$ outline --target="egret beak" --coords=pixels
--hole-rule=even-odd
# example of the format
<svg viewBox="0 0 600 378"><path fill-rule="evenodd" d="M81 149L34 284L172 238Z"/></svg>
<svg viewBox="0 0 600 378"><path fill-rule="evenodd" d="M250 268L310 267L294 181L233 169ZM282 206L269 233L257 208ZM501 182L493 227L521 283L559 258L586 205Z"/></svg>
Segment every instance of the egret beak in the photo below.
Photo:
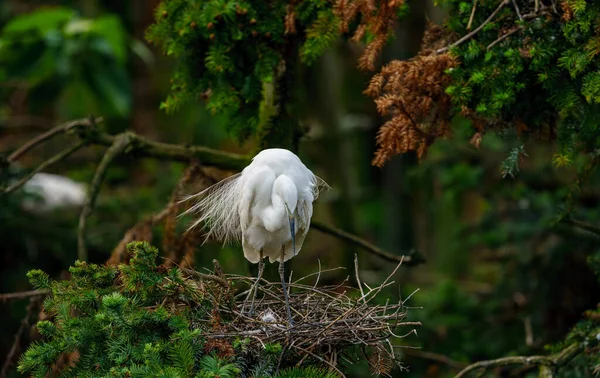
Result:
<svg viewBox="0 0 600 378"><path fill-rule="evenodd" d="M290 215L289 218L290 228L292 241L293 253L294 258L296 254L295 245L295 217L292 215Z"/></svg>

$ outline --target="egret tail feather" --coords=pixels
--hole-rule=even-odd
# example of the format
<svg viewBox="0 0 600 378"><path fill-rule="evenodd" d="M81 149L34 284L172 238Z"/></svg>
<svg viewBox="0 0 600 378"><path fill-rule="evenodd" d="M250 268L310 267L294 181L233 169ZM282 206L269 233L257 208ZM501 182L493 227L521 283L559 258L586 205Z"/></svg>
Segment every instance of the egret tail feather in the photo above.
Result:
<svg viewBox="0 0 600 378"><path fill-rule="evenodd" d="M237 204L241 194L241 187L240 182L241 172L223 180L196 194L185 197L180 203L193 199L198 201L186 211L179 216L190 214L198 214L199 216L186 231L187 232L196 227L203 224L207 232L207 236L204 240L213 239L221 240L225 243L241 239L240 219L237 209Z"/></svg>

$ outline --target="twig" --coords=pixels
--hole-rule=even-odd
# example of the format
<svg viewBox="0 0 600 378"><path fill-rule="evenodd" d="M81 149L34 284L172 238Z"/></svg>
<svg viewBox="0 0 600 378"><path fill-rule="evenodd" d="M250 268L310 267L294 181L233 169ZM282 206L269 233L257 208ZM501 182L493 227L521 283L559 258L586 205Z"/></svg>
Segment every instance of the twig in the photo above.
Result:
<svg viewBox="0 0 600 378"><path fill-rule="evenodd" d="M472 24L476 10L477 6L478 0L475 0L473 6L468 23L466 29L469 30L471 29Z"/></svg>
<svg viewBox="0 0 600 378"><path fill-rule="evenodd" d="M424 258L420 255L415 258L415 255L407 256L395 255L385 251L367 241L356 236L334 227L326 225L316 221L311 222L311 228L331 235L354 244L364 249L368 252L377 256L387 261L397 263L401 261L406 265L412 266L425 262Z"/></svg>
<svg viewBox="0 0 600 378"><path fill-rule="evenodd" d="M510 36L511 35L523 29L519 26L509 31L491 43L487 46L487 50L491 49L494 46Z"/></svg>
<svg viewBox="0 0 600 378"><path fill-rule="evenodd" d="M19 299L21 299L33 297L40 295L44 295L49 293L49 291L47 290L32 290L30 291L26 291L10 293L0 294L0 302L4 303L10 300Z"/></svg>
<svg viewBox="0 0 600 378"><path fill-rule="evenodd" d="M540 7L540 5L539 0L535 0L535 4L534 11L536 13L539 11Z"/></svg>
<svg viewBox="0 0 600 378"><path fill-rule="evenodd" d="M430 352L422 351L414 349L407 349L403 352L407 355L423 359L439 362L444 364L452 368L456 369L461 370L468 366L466 363L459 362L452 359L447 356L441 354Z"/></svg>
<svg viewBox="0 0 600 378"><path fill-rule="evenodd" d="M573 344L558 353L548 356L522 356L506 357L494 360L485 361L481 361L468 366L456 375L455 378L459 378L467 376L471 372L480 369L487 369L495 367L510 365L524 365L547 366L553 368L564 365L581 352L581 347L577 344Z"/></svg>
<svg viewBox="0 0 600 378"><path fill-rule="evenodd" d="M512 0L513 5L517 14L517 15L522 22L523 18L520 12L520 10L516 2L516 0Z"/></svg>
<svg viewBox="0 0 600 378"><path fill-rule="evenodd" d="M89 190L89 194L84 206L80 215L78 231L78 259L81 261L87 261L87 251L85 239L87 223L87 219L91 213L93 207L101 185L109 165L115 157L122 153L131 142L130 137L128 133L118 135L113 144L106 152L97 168Z"/></svg>
<svg viewBox="0 0 600 378"><path fill-rule="evenodd" d="M563 223L571 225L575 227L586 231L597 235L600 235L600 228L585 222L571 218L564 218L560 221Z"/></svg>
<svg viewBox="0 0 600 378"><path fill-rule="evenodd" d="M342 373L344 372L341 371L335 366L328 361L317 355L316 355L313 353L312 352L300 347L295 347L298 349L308 354L309 354L320 361L326 364L336 371L342 378L343 378L347 377Z"/></svg>
<svg viewBox="0 0 600 378"><path fill-rule="evenodd" d="M36 309L40 302L39 298L30 297L30 302L26 309L26 313L25 317L21 320L21 324L16 334L15 335L13 344L8 354L7 355L1 371L0 372L0 378L5 378L8 374L8 370L11 366L15 357L19 350L21 345L21 339L29 327L30 326L31 318Z"/></svg>
<svg viewBox="0 0 600 378"><path fill-rule="evenodd" d="M455 42L446 47L436 50L435 53L438 54L445 52L454 47L459 45L468 40L480 31L486 25L492 21L492 20L500 10L510 2L510 0L502 0L498 7L494 11L484 22L471 32L461 38Z"/></svg>
<svg viewBox="0 0 600 378"><path fill-rule="evenodd" d="M20 188L24 185L36 174L47 168L47 167L64 159L68 157L75 152L87 144L87 141L81 141L70 148L66 149L50 158L39 165L26 176L17 182L6 188L1 189L3 194L8 194L13 192Z"/></svg>
<svg viewBox="0 0 600 378"><path fill-rule="evenodd" d="M21 156L38 145L52 138L57 134L66 132L73 128L77 126L92 126L97 123L102 122L103 118L99 118L93 119L86 118L71 121L57 126L49 130L26 143L21 147L8 156L7 161L12 162L16 160Z"/></svg>
<svg viewBox="0 0 600 378"><path fill-rule="evenodd" d="M362 300L363 298L363 303L366 303L365 296L361 282L359 274L358 259L358 257L356 253L354 261L356 278L357 283L360 290L361 296Z"/></svg>

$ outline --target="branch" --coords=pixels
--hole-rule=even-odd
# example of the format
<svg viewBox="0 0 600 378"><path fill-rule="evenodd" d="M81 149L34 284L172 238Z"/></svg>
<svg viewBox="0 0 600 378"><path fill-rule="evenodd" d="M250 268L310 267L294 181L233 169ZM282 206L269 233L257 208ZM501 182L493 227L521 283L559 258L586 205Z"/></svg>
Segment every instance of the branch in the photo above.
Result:
<svg viewBox="0 0 600 378"><path fill-rule="evenodd" d="M425 262L425 258L419 252L414 252L407 256L395 255L384 250L363 239L337 228L329 226L319 222L313 221L311 224L312 228L335 237L346 241L356 245L362 248L368 252L377 256L387 261L397 263L402 261L409 266L413 266Z"/></svg>
<svg viewBox="0 0 600 378"><path fill-rule="evenodd" d="M455 42L446 47L436 50L435 53L438 54L445 52L454 47L459 45L468 40L476 34L481 30L482 30L484 26L491 22L493 19L502 8L508 4L512 0L503 0L499 5L494 11L484 22L471 32L467 34Z"/></svg>
<svg viewBox="0 0 600 378"><path fill-rule="evenodd" d="M20 327L15 335L13 344L9 352L6 357L5 361L0 372L0 377L4 378L8 376L8 371L11 366L21 347L21 339L28 330L34 313L41 302L39 298L34 298L32 297L29 304L26 309L26 315L21 321Z"/></svg>
<svg viewBox="0 0 600 378"><path fill-rule="evenodd" d="M600 236L600 228L585 222L571 218L564 218L560 221L563 223L571 225L575 227Z"/></svg>
<svg viewBox="0 0 600 378"><path fill-rule="evenodd" d="M20 180L9 187L0 189L3 194L8 194L20 188L36 174L40 172L49 166L62 160L68 157L88 143L84 141L80 141L79 143L69 148L64 150L45 161L38 166L26 176Z"/></svg>
<svg viewBox="0 0 600 378"><path fill-rule="evenodd" d="M27 291L10 293L0 294L0 303L3 303L7 301L17 299L21 299L33 297L35 296L48 294L50 292L47 290L30 290L32 291Z"/></svg>
<svg viewBox="0 0 600 378"><path fill-rule="evenodd" d="M422 351L414 349L406 348L403 352L404 354L418 358L434 361L444 364L452 368L460 370L466 368L468 365L464 363L456 361L447 356L441 354L430 352Z"/></svg>
<svg viewBox="0 0 600 378"><path fill-rule="evenodd" d="M469 30L471 29L472 23L474 19L474 16L476 11L477 5L477 1L479 0L475 0L474 2L470 16L466 29Z"/></svg>
<svg viewBox="0 0 600 378"><path fill-rule="evenodd" d="M84 126L93 127L97 123L102 122L103 118L87 118L85 119L81 119L75 120L59 125L36 137L28 142L8 156L7 160L9 163L14 161L30 150L60 133L64 133L78 126Z"/></svg>
<svg viewBox="0 0 600 378"><path fill-rule="evenodd" d="M509 31L491 43L487 46L487 50L491 49L494 46L510 36L511 35L523 29L523 28L519 26Z"/></svg>
<svg viewBox="0 0 600 378"><path fill-rule="evenodd" d="M124 153L140 158L147 157L173 161L187 162L196 159L205 166L215 166L219 168L240 171L250 163L251 159L243 155L225 152L201 146L181 145L151 141L130 131L115 135L111 135L93 127L102 118L76 120L58 126L27 143L9 157L9 161L17 158L34 147L50 138L57 133L75 129L76 134L83 144L108 146L108 149L97 169L90 188L90 194L82 211L80 217L78 233L78 258L83 261L87 260L87 252L85 244L85 239L87 220L92 210L107 167L117 154ZM354 244L387 261L399 263L402 256L394 255L379 248L365 240L339 229L316 222L312 222L313 228ZM404 257L404 263L410 266L425 262L424 257L417 252ZM36 168L36 172L67 156L58 155ZM30 177L27 177L20 185L24 184Z"/></svg>
<svg viewBox="0 0 600 378"><path fill-rule="evenodd" d="M164 143L152 141L134 133L127 132L131 141L127 154L137 157L146 157L155 158L173 161L187 162L194 159L198 159L203 166L214 166L224 169L236 170L240 171L250 163L251 159L245 156L213 149L201 146L183 145ZM83 130L80 137L85 139L89 139L92 144L97 144L107 146L111 146L120 134L115 136L102 132L93 133Z"/></svg>
<svg viewBox="0 0 600 378"><path fill-rule="evenodd" d="M581 352L581 347L577 344L573 344L558 353L548 356L522 356L506 357L494 360L482 361L470 365L457 374L454 378L466 377L471 372L480 369L486 369L503 366L512 365L532 365L549 368L554 368L562 366L566 364Z"/></svg>
<svg viewBox="0 0 600 378"><path fill-rule="evenodd" d="M115 158L124 151L131 142L129 133L123 133L114 138L114 142L106 152L97 168L89 191L89 195L81 212L80 217L78 231L78 259L81 261L87 261L87 251L85 243L85 238L87 222L87 219L91 213L93 207L97 196L99 192L100 186L104 178L109 165Z"/></svg>

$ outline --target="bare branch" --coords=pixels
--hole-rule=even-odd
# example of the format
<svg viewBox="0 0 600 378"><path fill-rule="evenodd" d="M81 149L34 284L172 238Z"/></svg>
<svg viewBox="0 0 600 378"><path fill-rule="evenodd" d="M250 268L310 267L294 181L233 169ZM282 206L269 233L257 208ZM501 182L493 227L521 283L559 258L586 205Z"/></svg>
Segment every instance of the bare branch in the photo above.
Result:
<svg viewBox="0 0 600 378"><path fill-rule="evenodd" d="M478 0L475 0L473 6L468 23L466 29L469 30L471 29L472 24L476 10L477 6Z"/></svg>
<svg viewBox="0 0 600 378"><path fill-rule="evenodd" d="M600 235L600 228L585 222L568 217L569 218L562 218L561 222L575 227L591 233L596 235Z"/></svg>
<svg viewBox="0 0 600 378"><path fill-rule="evenodd" d="M18 355L19 351L21 347L21 339L30 327L32 318L34 313L36 313L41 302L40 298L30 297L30 302L26 309L26 313L25 317L21 320L21 324L16 334L15 335L13 344L10 350L7 355L1 371L0 372L0 378L4 378L8 376L9 370L15 359Z"/></svg>
<svg viewBox="0 0 600 378"><path fill-rule="evenodd" d="M245 156L200 146L172 144L152 141L134 133L128 132L131 143L127 151L128 154L136 157L146 157L174 161L187 162L196 158L203 166L215 166L222 169L241 170L250 163L251 159ZM101 132L89 132L86 130L82 130L81 138L90 140L91 144L98 144L107 146L111 146L120 134L115 136Z"/></svg>
<svg viewBox="0 0 600 378"><path fill-rule="evenodd" d="M131 142L128 132L117 136L113 144L106 152L97 168L89 190L89 195L81 212L80 217L78 231L78 259L81 261L87 261L87 251L85 243L85 239L87 220L91 212L100 189L100 186L103 180L109 165L118 155L122 153Z"/></svg>
<svg viewBox="0 0 600 378"><path fill-rule="evenodd" d="M50 292L47 290L30 290L32 291L27 291L10 293L0 294L0 303L3 303L10 300L30 298L35 296L48 294Z"/></svg>
<svg viewBox="0 0 600 378"><path fill-rule="evenodd" d="M403 352L404 354L427 360L434 361L447 365L452 368L460 370L468 366L467 364L453 360L447 356L441 354L430 352L422 351L415 349L406 348Z"/></svg>
<svg viewBox="0 0 600 378"><path fill-rule="evenodd" d="M424 257L418 253L416 253L407 256L395 255L383 250L367 241L342 230L319 222L313 221L311 223L311 227L317 230L328 234L356 245L362 248L368 252L377 256L387 261L397 263L402 261L406 265L413 266L425 262Z"/></svg>
<svg viewBox="0 0 600 378"><path fill-rule="evenodd" d="M438 54L443 53L454 47L459 45L473 37L475 35L485 27L489 23L490 23L500 10L510 2L510 0L502 0L498 7L494 11L484 22L471 32L467 34L455 42L446 47L436 50L435 53Z"/></svg>
<svg viewBox="0 0 600 378"><path fill-rule="evenodd" d="M554 368L562 366L566 364L581 352L581 347L577 344L573 344L558 353L548 356L520 356L506 357L494 360L482 361L470 365L457 374L455 378L465 377L472 372L481 369L488 369L496 367L511 365L543 366L551 368Z"/></svg>
<svg viewBox="0 0 600 378"><path fill-rule="evenodd" d="M17 182L6 188L0 190L3 194L8 194L20 188L24 185L36 174L47 168L47 167L64 159L65 159L88 143L84 141L80 141L80 142L70 148L66 149L50 158L42 163L38 166L26 176Z"/></svg>
<svg viewBox="0 0 600 378"><path fill-rule="evenodd" d="M21 156L30 150L34 148L40 144L50 139L56 135L60 133L64 133L78 126L84 126L93 127L97 123L102 122L103 118L98 118L94 119L90 118L80 119L71 121L57 126L53 128L31 140L18 149L8 156L7 161L9 162L13 162Z"/></svg>
<svg viewBox="0 0 600 378"><path fill-rule="evenodd" d="M520 10L516 2L516 0L512 0L513 5L515 9L515 11L517 14L517 15L522 22L523 18L520 12Z"/></svg>
<svg viewBox="0 0 600 378"><path fill-rule="evenodd" d="M523 27L517 27L509 31L491 43L487 46L487 50L491 49L494 46L510 36L511 35L523 29L521 28Z"/></svg>

